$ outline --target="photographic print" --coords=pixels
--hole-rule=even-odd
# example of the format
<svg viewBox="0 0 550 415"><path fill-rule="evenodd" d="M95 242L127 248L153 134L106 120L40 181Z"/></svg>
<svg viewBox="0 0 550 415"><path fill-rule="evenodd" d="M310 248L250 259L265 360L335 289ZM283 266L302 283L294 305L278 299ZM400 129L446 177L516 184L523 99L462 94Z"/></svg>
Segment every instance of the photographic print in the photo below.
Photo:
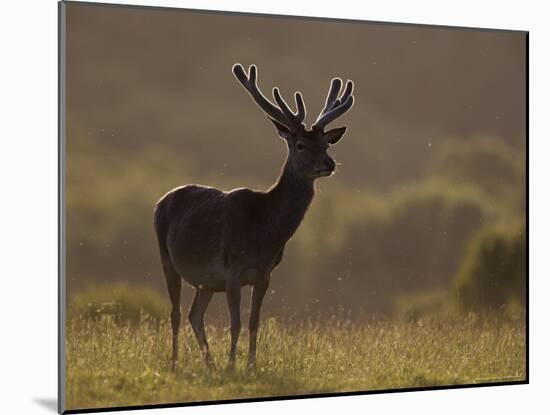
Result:
<svg viewBox="0 0 550 415"><path fill-rule="evenodd" d="M527 370L527 32L73 2L59 2L60 46L60 412L75 412L235 401L300 398L376 392L527 383Z"/></svg>

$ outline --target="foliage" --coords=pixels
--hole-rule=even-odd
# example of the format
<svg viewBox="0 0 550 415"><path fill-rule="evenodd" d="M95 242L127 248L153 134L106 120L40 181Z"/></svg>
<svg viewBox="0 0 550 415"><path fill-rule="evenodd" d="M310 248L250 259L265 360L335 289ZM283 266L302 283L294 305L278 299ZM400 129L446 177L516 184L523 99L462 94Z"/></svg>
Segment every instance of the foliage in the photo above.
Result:
<svg viewBox="0 0 550 415"><path fill-rule="evenodd" d="M460 267L454 289L457 300L462 307L469 309L493 309L504 306L524 306L526 291L526 244L525 223L521 220L512 226L495 225L486 227L479 232L469 245Z"/></svg>
<svg viewBox="0 0 550 415"><path fill-rule="evenodd" d="M416 320L422 318L453 314L456 310L452 306L449 297L448 291L444 289L437 289L430 291L422 291L415 293L404 294L397 297L394 308L395 315L401 318Z"/></svg>
<svg viewBox="0 0 550 415"><path fill-rule="evenodd" d="M147 315L149 320L157 322L166 317L169 310L166 300L157 293L146 286L132 285L121 282L92 286L75 294L70 300L68 312L69 318L77 318L95 320L112 317L117 324L137 323L143 315Z"/></svg>
<svg viewBox="0 0 550 415"><path fill-rule="evenodd" d="M444 140L436 146L434 155L428 167L428 175L448 180L456 184L468 184L473 185L500 203L500 208L509 210L517 214L524 207L525 189L525 154L510 146L497 137L477 135L469 138L457 138Z"/></svg>
<svg viewBox="0 0 550 415"><path fill-rule="evenodd" d="M367 311L386 314L391 311L398 296L423 290L446 289L451 282L465 245L481 224L494 220L499 214L487 197L474 187L465 185L450 186L444 182L432 180L401 187L386 195L369 194L365 192L356 195L340 190L331 189L331 195L321 195L289 247L286 259L289 263L297 261L300 267L299 273L307 292L322 304L342 304L355 312L362 308Z"/></svg>
<svg viewBox="0 0 550 415"><path fill-rule="evenodd" d="M356 183L349 170L342 168L342 173L317 183L318 191L304 221L287 246L284 259L274 273L271 287L278 294L268 297L266 309L281 315L289 309L299 314L331 313L333 308L345 307L353 314L365 312L386 314L391 312L399 296L436 290L449 290L469 240L482 226L525 214L522 202L522 161L525 157L497 138L472 137L461 141L444 139L434 142L432 158L424 177L402 181L383 191ZM107 284L116 281L152 286L165 297L165 290L152 223L153 205L165 192L176 186L188 183L203 183L227 190L239 186L266 189L272 181L284 155L271 166L257 166L259 170L238 169L243 158L239 152L232 160L218 164L197 158L197 150L191 143L186 151L176 151L166 142L154 142L134 148L122 146L116 134L111 144L74 117L69 117L69 132L67 169L67 268L69 297L82 290L90 283ZM183 304L190 302L189 294L184 290ZM258 177L247 177L251 172L258 173Z"/></svg>

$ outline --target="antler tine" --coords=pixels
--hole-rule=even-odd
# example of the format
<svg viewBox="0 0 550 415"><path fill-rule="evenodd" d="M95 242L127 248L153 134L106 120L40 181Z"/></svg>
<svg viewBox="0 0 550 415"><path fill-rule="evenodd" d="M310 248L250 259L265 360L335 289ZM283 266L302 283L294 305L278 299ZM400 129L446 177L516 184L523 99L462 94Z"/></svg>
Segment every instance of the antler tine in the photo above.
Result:
<svg viewBox="0 0 550 415"><path fill-rule="evenodd" d="M236 63L233 67L233 72L236 78L249 93L258 106L271 118L292 129L302 121L297 122L297 117L290 109L286 103L282 98L277 88L274 88L273 93L275 99L279 107L275 106L271 101L264 96L257 86L257 69L255 65L250 65L249 74L247 74L241 64ZM300 114L300 108L298 108L298 114Z"/></svg>
<svg viewBox="0 0 550 415"><path fill-rule="evenodd" d="M352 81L351 80L347 80L346 85L344 92L340 98L340 101L343 102L347 100L347 99L353 92L354 85Z"/></svg>
<svg viewBox="0 0 550 415"><path fill-rule="evenodd" d="M349 110L352 106L355 98L352 96L353 90L353 82L350 80L347 81L344 92L341 97L337 100L341 87L341 81L338 77L332 80L331 87L327 96L327 100L324 109L322 110L313 126L319 129L324 129L329 123Z"/></svg>
<svg viewBox="0 0 550 415"><path fill-rule="evenodd" d="M340 98L335 100L329 110L334 108L340 105L344 102L345 102L348 97L352 94L353 90L353 82L349 80L346 82L346 86L344 92Z"/></svg>
<svg viewBox="0 0 550 415"><path fill-rule="evenodd" d="M285 115L290 121L296 125L302 124L305 118L306 112L305 105L302 96L300 92L295 92L295 97L296 105L297 109L295 113L291 110L288 104L284 100L281 95L279 89L275 87L273 90L273 95L275 100Z"/></svg>
<svg viewBox="0 0 550 415"><path fill-rule="evenodd" d="M273 96L280 109L281 109L286 118L289 120L295 121L295 115L291 110L280 94L278 87L274 87L273 90Z"/></svg>
<svg viewBox="0 0 550 415"><path fill-rule="evenodd" d="M323 129L331 122L349 110L352 106L354 102L353 96L349 96L342 104L334 108L328 112L318 121L313 126L319 129Z"/></svg>
<svg viewBox="0 0 550 415"><path fill-rule="evenodd" d="M326 113L333 108L341 89L341 84L342 82L340 78L332 78L331 84L326 100L325 105L323 109L320 113L317 119L318 120Z"/></svg>
<svg viewBox="0 0 550 415"><path fill-rule="evenodd" d="M298 123L302 123L305 119L306 115L306 110L302 95L300 92L296 92L295 95L295 99L297 110L296 116L296 120Z"/></svg>
<svg viewBox="0 0 550 415"><path fill-rule="evenodd" d="M277 121L285 125L288 125L288 120L279 108L274 105L262 94L257 85L257 69L255 65L250 65L249 74L246 73L241 64L235 64L233 67L233 73L242 85L248 92L259 107L268 115Z"/></svg>

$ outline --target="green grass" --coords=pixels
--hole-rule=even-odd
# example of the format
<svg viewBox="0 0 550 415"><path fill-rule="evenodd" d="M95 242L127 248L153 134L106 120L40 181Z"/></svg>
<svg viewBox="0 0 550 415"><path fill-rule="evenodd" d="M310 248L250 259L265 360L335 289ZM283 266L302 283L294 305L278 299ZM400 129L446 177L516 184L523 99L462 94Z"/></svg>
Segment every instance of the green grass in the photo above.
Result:
<svg viewBox="0 0 550 415"><path fill-rule="evenodd" d="M144 316L138 324L117 325L110 317L102 319L74 318L69 321L66 343L67 363L67 409L184 402L353 391L521 380L525 378L525 327L520 321L470 315L469 317L413 321L380 320L357 325L330 320L320 323L290 323L283 325L273 318L263 319L258 342L258 369L252 374L245 370L247 334L245 329L240 339L237 370L231 374L224 370L229 342L228 329L210 326L206 329L218 368L210 373L204 369L197 345L188 324L183 324L180 333L180 363L176 373L169 372L170 331L167 320L157 322Z"/></svg>

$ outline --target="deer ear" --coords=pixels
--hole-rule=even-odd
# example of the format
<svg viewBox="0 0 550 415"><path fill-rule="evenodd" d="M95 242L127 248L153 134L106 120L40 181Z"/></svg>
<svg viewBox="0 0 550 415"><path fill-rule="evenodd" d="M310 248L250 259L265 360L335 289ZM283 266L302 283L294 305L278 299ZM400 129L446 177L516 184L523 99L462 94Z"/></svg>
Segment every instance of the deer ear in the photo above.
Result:
<svg viewBox="0 0 550 415"><path fill-rule="evenodd" d="M291 136L291 131L284 125L269 116L266 117L275 125L275 126L278 132L278 135L282 138L286 140Z"/></svg>
<svg viewBox="0 0 550 415"><path fill-rule="evenodd" d="M336 128L329 131L324 134L324 137L327 142L331 145L335 144L342 138L346 131L347 127L339 127L341 128Z"/></svg>

